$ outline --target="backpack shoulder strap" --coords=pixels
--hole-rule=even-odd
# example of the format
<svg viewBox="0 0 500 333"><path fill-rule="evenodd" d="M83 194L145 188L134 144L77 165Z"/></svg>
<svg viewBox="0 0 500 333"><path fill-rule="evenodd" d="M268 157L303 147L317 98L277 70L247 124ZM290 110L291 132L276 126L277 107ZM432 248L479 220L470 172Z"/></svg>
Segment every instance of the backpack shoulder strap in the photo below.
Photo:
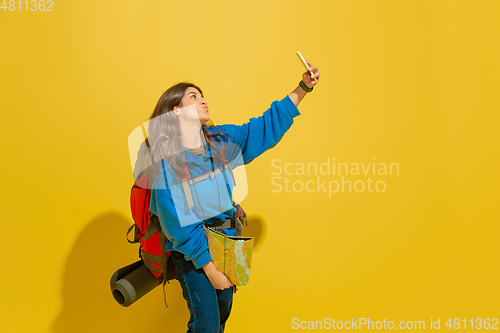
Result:
<svg viewBox="0 0 500 333"><path fill-rule="evenodd" d="M167 257L166 252L166 239L165 235L162 230L161 232L160 230L161 253L161 276L163 285L167 284L167 270L168 272L167 266L167 262L169 258Z"/></svg>

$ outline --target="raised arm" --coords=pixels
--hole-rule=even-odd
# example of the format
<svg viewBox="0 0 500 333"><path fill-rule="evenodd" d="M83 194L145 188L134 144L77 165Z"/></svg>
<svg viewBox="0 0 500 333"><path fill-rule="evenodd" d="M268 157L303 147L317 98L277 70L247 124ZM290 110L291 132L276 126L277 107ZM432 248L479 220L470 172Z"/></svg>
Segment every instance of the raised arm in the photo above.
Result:
<svg viewBox="0 0 500 333"><path fill-rule="evenodd" d="M307 62L310 67L310 71L314 74L311 76L309 70L302 74L302 80L307 87L311 89L317 84L319 80L320 74L317 67L312 65L308 62ZM301 100L306 96L307 92L298 85L292 92L288 95L297 107Z"/></svg>
<svg viewBox="0 0 500 333"><path fill-rule="evenodd" d="M254 159L276 145L281 139L294 122L293 118L301 114L300 113L297 106L307 93L300 85L296 89L280 101L274 101L271 106L262 116L252 118L246 123L242 125L223 125L217 126L221 132L226 133L231 136L233 141L241 150L245 164L249 163ZM320 74L316 66L312 66L308 63L313 74L312 77L309 71L302 74L302 80L307 88L313 88L318 82Z"/></svg>
<svg viewBox="0 0 500 333"><path fill-rule="evenodd" d="M228 134L232 138L232 142L238 146L243 156L243 163L247 164L260 155L277 144L294 122L293 118L301 114L289 96L285 96L282 100L272 102L271 106L268 110L264 112L262 116L251 118L247 123L240 125L234 125L230 124L217 126L221 132Z"/></svg>

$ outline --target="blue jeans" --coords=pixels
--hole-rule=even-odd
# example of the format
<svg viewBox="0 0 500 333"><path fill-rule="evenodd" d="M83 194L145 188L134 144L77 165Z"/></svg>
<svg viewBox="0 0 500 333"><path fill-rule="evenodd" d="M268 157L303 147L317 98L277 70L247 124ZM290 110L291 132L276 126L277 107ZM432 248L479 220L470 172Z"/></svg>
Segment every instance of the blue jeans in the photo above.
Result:
<svg viewBox="0 0 500 333"><path fill-rule="evenodd" d="M183 296L186 300L191 315L188 324L188 333L223 333L226 321L229 317L231 310L235 286L222 290L218 290L214 289L202 268L196 269L192 262L185 260L184 255L179 252L171 251L171 257L175 267L177 278L183 290Z"/></svg>

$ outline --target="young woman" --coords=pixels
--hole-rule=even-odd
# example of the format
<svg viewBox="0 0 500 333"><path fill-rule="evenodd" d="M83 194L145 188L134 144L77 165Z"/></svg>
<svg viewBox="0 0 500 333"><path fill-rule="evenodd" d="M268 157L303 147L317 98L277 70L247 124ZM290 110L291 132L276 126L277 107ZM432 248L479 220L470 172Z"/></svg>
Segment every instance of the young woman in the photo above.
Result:
<svg viewBox="0 0 500 333"><path fill-rule="evenodd" d="M150 147L149 158L153 162L146 174L154 184L151 193L150 211L158 216L163 231L168 239L166 250L171 251L171 257L191 315L188 324L188 333L223 333L226 321L230 315L235 287L224 274L216 268L209 253L204 225L210 226L235 217L236 211L232 199L233 182L227 180L232 178L232 171L238 164L246 164L277 144L293 123L293 118L300 114L296 106L318 82L320 74L318 68L309 64L312 75L309 71L302 74L302 82L288 95L279 101L274 101L271 106L262 116L250 119L248 123L241 125L211 125L208 105L200 88L191 83L183 82L170 87L160 98L149 122L148 137ZM214 170L219 172L194 184L183 182ZM221 231L233 237L236 233L235 229L227 228ZM224 163L228 163L232 168L224 168Z"/></svg>

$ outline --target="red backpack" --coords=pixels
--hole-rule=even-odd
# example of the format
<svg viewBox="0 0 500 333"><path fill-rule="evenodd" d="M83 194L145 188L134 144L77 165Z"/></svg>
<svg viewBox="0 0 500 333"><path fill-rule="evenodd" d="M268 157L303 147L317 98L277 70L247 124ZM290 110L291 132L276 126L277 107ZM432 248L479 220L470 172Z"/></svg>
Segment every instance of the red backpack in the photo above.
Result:
<svg viewBox="0 0 500 333"><path fill-rule="evenodd" d="M160 227L159 217L149 211L151 190L149 188L149 182L146 176L142 175L133 185L131 189L130 201L132 216L135 223L127 230L127 241L132 244L140 242L139 255L150 272L164 284L168 281L176 278L173 262L169 260L170 252L165 250L166 238ZM128 235L134 228L134 241L128 240Z"/></svg>

